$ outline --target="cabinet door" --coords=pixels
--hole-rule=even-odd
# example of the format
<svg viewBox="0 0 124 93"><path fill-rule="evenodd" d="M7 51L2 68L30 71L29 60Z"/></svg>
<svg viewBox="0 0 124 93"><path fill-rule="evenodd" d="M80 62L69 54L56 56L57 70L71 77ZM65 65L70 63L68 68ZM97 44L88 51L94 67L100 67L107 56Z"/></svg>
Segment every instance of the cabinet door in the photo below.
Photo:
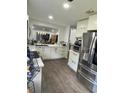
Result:
<svg viewBox="0 0 124 93"><path fill-rule="evenodd" d="M59 58L67 58L67 48L65 47L58 47L56 53L57 53Z"/></svg>
<svg viewBox="0 0 124 93"><path fill-rule="evenodd" d="M97 15L93 15L89 17L88 26L88 30L96 30L97 28Z"/></svg>
<svg viewBox="0 0 124 93"><path fill-rule="evenodd" d="M40 70L40 71L37 75L33 80L35 88L35 93L41 93L41 84L42 80L41 82L42 78L42 71L41 73L42 69L41 67Z"/></svg>
<svg viewBox="0 0 124 93"><path fill-rule="evenodd" d="M53 47L53 49L51 46L51 58L54 59L62 58L62 54L61 49L57 47Z"/></svg>
<svg viewBox="0 0 124 93"><path fill-rule="evenodd" d="M80 21L77 23L77 25L76 37L82 37L83 33L86 32L87 32L88 20L88 19Z"/></svg>
<svg viewBox="0 0 124 93"><path fill-rule="evenodd" d="M48 46L44 47L44 59L51 59L51 52L50 47L46 47Z"/></svg>
<svg viewBox="0 0 124 93"><path fill-rule="evenodd" d="M43 58L44 58L44 46L40 47L40 53Z"/></svg>
<svg viewBox="0 0 124 93"><path fill-rule="evenodd" d="M39 51L40 55L44 60L45 58L45 47L43 46L39 46Z"/></svg>
<svg viewBox="0 0 124 93"><path fill-rule="evenodd" d="M51 53L51 59L56 59L57 57L56 49L58 48L51 47L50 49Z"/></svg>

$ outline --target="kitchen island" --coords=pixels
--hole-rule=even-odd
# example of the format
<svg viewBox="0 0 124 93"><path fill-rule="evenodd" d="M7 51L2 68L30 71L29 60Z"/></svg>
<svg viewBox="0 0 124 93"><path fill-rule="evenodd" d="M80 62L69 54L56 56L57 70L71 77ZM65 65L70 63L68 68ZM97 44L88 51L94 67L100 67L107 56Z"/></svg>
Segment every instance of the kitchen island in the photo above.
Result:
<svg viewBox="0 0 124 93"><path fill-rule="evenodd" d="M62 46L55 44L51 45L53 44L37 44L39 45L35 45L37 50L39 53L39 54L43 59L44 60L57 59L63 58L67 58L68 49L67 46Z"/></svg>

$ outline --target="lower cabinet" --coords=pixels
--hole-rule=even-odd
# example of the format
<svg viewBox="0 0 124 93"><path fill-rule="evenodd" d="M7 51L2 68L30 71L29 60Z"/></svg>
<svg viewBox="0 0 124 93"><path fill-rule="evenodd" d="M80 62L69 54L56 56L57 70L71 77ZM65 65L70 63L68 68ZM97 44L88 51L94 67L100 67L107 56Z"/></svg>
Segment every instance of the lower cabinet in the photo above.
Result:
<svg viewBox="0 0 124 93"><path fill-rule="evenodd" d="M41 93L41 89L42 85L41 87L42 80L41 82L42 78L42 68L40 68L40 71L34 79L33 82L34 80L35 92L36 93Z"/></svg>
<svg viewBox="0 0 124 93"><path fill-rule="evenodd" d="M42 87L42 69L44 66L44 65L41 58L36 58L38 59L33 59L33 60L35 64L34 65L37 69L37 63L39 67L39 71L33 79L34 85L34 92L37 93L41 93L42 89L41 91Z"/></svg>
<svg viewBox="0 0 124 93"><path fill-rule="evenodd" d="M67 58L68 52L68 51L67 47L59 47L58 50L59 54L64 58Z"/></svg>
<svg viewBox="0 0 124 93"><path fill-rule="evenodd" d="M37 46L37 49L40 55L44 60L49 59L54 59L63 58L67 58L67 49L61 47L57 47L43 46Z"/></svg>
<svg viewBox="0 0 124 93"><path fill-rule="evenodd" d="M70 50L69 53L68 66L73 70L76 72L77 72L78 65L79 59L79 53L72 50Z"/></svg>

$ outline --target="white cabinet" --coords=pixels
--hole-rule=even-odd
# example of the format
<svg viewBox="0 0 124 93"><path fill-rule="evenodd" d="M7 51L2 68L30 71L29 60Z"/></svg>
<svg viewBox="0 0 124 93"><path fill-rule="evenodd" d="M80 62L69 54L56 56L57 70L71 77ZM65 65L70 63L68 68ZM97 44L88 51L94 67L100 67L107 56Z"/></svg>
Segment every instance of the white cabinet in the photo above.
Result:
<svg viewBox="0 0 124 93"><path fill-rule="evenodd" d="M39 54L43 59L46 58L45 54L44 54L46 49L45 48L44 46L36 46L37 50L39 53Z"/></svg>
<svg viewBox="0 0 124 93"><path fill-rule="evenodd" d="M49 49L50 53L50 59L56 59L61 58L61 55L58 51L58 47L50 47L50 51Z"/></svg>
<svg viewBox="0 0 124 93"><path fill-rule="evenodd" d="M35 88L35 93L41 93L41 90L42 86L41 88L42 84L41 86L42 82L41 79L42 81L42 68L40 68L40 71L37 75L33 80Z"/></svg>
<svg viewBox="0 0 124 93"><path fill-rule="evenodd" d="M93 15L89 16L90 17L81 21L78 21L77 24L77 28L76 35L74 36L78 37L82 37L83 33L86 32L88 31L86 30L96 30L97 28L97 14Z"/></svg>
<svg viewBox="0 0 124 93"><path fill-rule="evenodd" d="M88 25L88 30L96 30L97 28L97 15L95 14L96 15L89 16Z"/></svg>
<svg viewBox="0 0 124 93"><path fill-rule="evenodd" d="M65 47L63 46L64 47L59 47L58 50L59 54L64 58L67 58L68 50L66 46Z"/></svg>
<svg viewBox="0 0 124 93"><path fill-rule="evenodd" d="M38 63L39 67L39 71L40 70L36 76L35 76L33 80L35 88L35 93L41 93L42 85L42 67L44 67L44 65L41 58L36 58L38 59L33 59L34 63Z"/></svg>
<svg viewBox="0 0 124 93"><path fill-rule="evenodd" d="M51 54L52 52L50 47L46 46L44 46L44 50L43 48L41 52L43 51L44 57L43 55L43 59L51 59Z"/></svg>
<svg viewBox="0 0 124 93"><path fill-rule="evenodd" d="M72 50L71 51L70 49L69 54L68 66L76 72L77 72L78 65L79 59L79 53Z"/></svg>
<svg viewBox="0 0 124 93"><path fill-rule="evenodd" d="M67 58L67 49L65 47L61 47L55 46L56 47L52 46L37 46L37 50L42 58L45 59L54 59L63 58Z"/></svg>
<svg viewBox="0 0 124 93"><path fill-rule="evenodd" d="M86 20L79 21L77 24L77 26L76 37L82 37L83 33L86 32L87 32L88 23L88 19L84 19Z"/></svg>

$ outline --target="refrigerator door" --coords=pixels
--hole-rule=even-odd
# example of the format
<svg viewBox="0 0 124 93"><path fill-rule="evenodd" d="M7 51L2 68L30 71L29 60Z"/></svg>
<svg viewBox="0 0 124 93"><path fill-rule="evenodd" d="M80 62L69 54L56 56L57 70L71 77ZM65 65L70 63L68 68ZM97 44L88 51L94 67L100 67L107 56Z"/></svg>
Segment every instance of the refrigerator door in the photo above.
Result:
<svg viewBox="0 0 124 93"><path fill-rule="evenodd" d="M86 32L88 33L84 33L83 36L81 51L80 56L80 61L78 67L77 75L79 79L80 80L81 80L86 87L93 93L97 93L96 89L97 91L97 62L96 64L97 60L97 54L95 55L96 50L94 49L96 49L97 41L97 36L96 32Z"/></svg>
<svg viewBox="0 0 124 93"><path fill-rule="evenodd" d="M96 42L97 38L96 35L95 35L91 44L89 54L89 60L88 58L89 63L91 63L92 65L93 61L93 60L95 52Z"/></svg>
<svg viewBox="0 0 124 93"><path fill-rule="evenodd" d="M81 48L82 53L82 57L81 58L89 63L91 63L91 57L90 57L92 53L93 53L92 48L94 44L95 34L97 33L93 32L87 32L89 33L85 33L83 34L83 38L82 42L83 40L82 45L82 50Z"/></svg>

